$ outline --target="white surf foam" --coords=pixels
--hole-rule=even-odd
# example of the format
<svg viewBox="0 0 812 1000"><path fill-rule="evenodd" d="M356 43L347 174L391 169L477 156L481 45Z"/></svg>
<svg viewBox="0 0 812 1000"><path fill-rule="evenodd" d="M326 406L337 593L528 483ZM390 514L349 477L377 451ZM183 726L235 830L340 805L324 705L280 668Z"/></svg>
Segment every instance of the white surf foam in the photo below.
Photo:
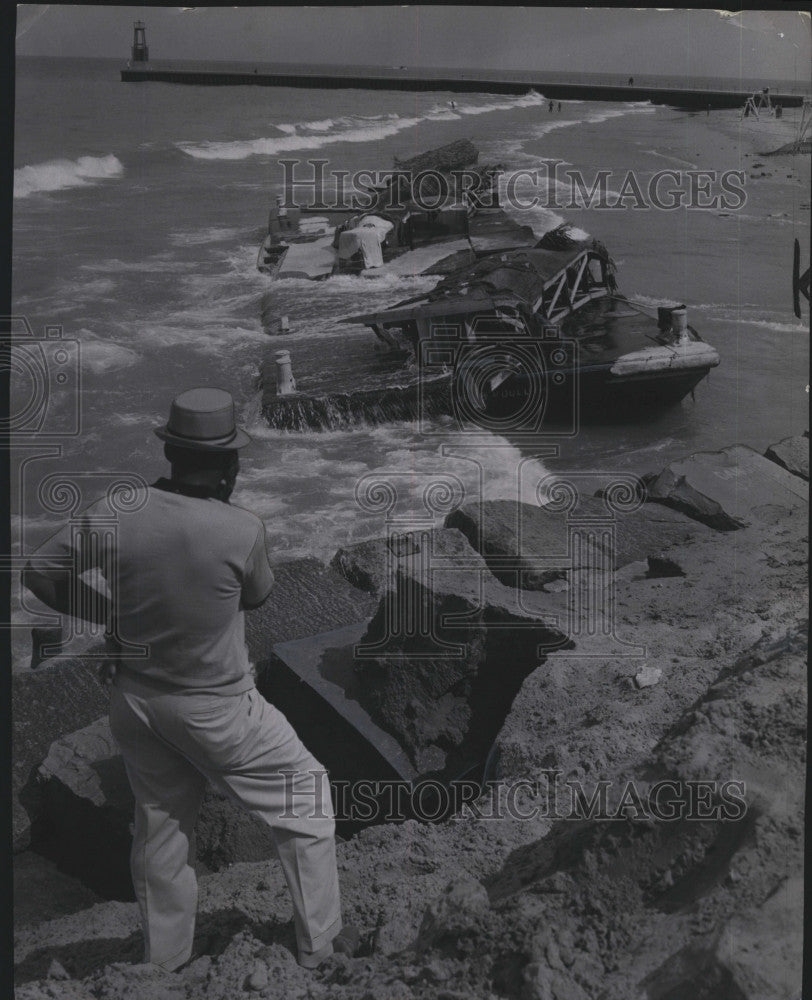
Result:
<svg viewBox="0 0 812 1000"><path fill-rule="evenodd" d="M177 246L182 246L231 241L240 234L241 230L235 227L211 227L205 229L170 233L168 237L170 244Z"/></svg>
<svg viewBox="0 0 812 1000"><path fill-rule="evenodd" d="M492 112L535 107L545 102L543 96L532 90L527 94L507 101L478 104L460 104L453 110L446 106L436 105L423 114L404 117L394 113L375 116L349 116L294 123L284 123L274 126L283 135L228 141L209 141L200 143L180 142L175 145L185 153L195 159L212 160L240 160L257 155L269 156L296 150L310 150L341 142L361 143L379 141L424 122L454 120L459 119L461 115L479 115Z"/></svg>
<svg viewBox="0 0 812 1000"><path fill-rule="evenodd" d="M547 99L535 90L532 90L526 94L506 101L488 103L480 105L472 104L460 104L454 109L458 115L476 116L497 111L506 111L521 108L536 107L547 103Z"/></svg>
<svg viewBox="0 0 812 1000"><path fill-rule="evenodd" d="M153 256L140 261L126 261L116 258L111 258L98 262L80 265L80 270L96 273L183 273L193 270L198 266L194 262L184 261L170 261L159 255Z"/></svg>
<svg viewBox="0 0 812 1000"><path fill-rule="evenodd" d="M96 374L101 374L122 369L137 363L140 359L140 355L136 352L119 344L95 339L87 339L83 336L80 348L80 355L82 368ZM87 335L88 331L82 330L82 335Z"/></svg>
<svg viewBox="0 0 812 1000"><path fill-rule="evenodd" d="M512 172L507 172L499 177L498 183L500 202L505 212L519 224L531 226L536 236L541 236L564 221L563 217L548 206L551 199L547 196L548 183L546 178L537 179L522 173L517 176ZM536 200L546 204L532 204ZM507 196L510 190L511 197Z"/></svg>
<svg viewBox="0 0 812 1000"><path fill-rule="evenodd" d="M796 323L775 321L755 318L740 317L738 322L748 325L755 326L775 332L800 334L808 336L808 326L800 322Z"/></svg>
<svg viewBox="0 0 812 1000"><path fill-rule="evenodd" d="M378 141L414 126L424 119L419 117L405 118L387 116L377 119L348 119L350 127L340 126L336 131L306 131L302 133L296 128L290 134L280 137L263 137L249 140L211 141L198 144L188 143L177 143L178 148L195 159L212 160L240 160L257 155L269 156L296 150L312 150L340 142L358 143Z"/></svg>
<svg viewBox="0 0 812 1000"><path fill-rule="evenodd" d="M120 176L124 171L123 165L114 154L101 157L83 156L75 160L59 159L17 168L14 173L14 198L23 198L35 193L56 191L70 188L87 186L94 182Z"/></svg>
<svg viewBox="0 0 812 1000"><path fill-rule="evenodd" d="M356 488L363 477L371 475L382 482L390 482L397 496L395 516L418 523L434 513L439 527L445 514L426 509L424 498L432 484L452 483L457 491L459 503L482 499L518 499L537 505L536 486L548 473L542 462L525 457L505 439L494 438L488 448L472 449L470 435L460 431L450 417L433 423L438 436L425 437L416 423L403 422L313 434L275 431L266 426L256 407L246 426L255 443L246 459L233 501L255 511L266 523L270 551L286 557L308 555L328 560L339 546L386 535L385 511L375 512L364 509L356 498Z"/></svg>

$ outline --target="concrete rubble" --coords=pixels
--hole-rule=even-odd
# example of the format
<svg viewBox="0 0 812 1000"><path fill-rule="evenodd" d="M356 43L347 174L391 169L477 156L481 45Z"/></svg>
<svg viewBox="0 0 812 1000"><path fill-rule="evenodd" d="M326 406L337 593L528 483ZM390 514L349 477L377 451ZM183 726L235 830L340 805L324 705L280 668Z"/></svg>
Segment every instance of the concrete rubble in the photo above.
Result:
<svg viewBox="0 0 812 1000"><path fill-rule="evenodd" d="M16 931L17 1000L230 999L255 996L291 1000L503 1000L674 1000L685 996L762 1000L800 996L806 699L807 484L778 461L738 446L710 455L694 455L647 478L649 496L625 551L615 560L613 642L603 657L576 639L549 648L533 662L521 650L519 622L534 636L556 632L548 616L561 613L571 594L539 587L517 593L500 578L508 559L529 556L510 527L509 507L484 505L486 514L421 538L364 543L338 553L332 567L290 564L280 571L302 602L251 620L254 657L274 677L273 645L366 621L379 655L362 664L366 698L417 761L439 768L481 749L469 734L487 704L493 717L492 786L450 823L409 821L368 827L337 845L345 918L362 932L361 955L336 957L312 974L295 964L290 903L277 861L242 858L202 878L194 964L174 975L143 966L136 904L113 900L51 919L48 911ZM108 781L115 750L107 740L97 700L50 727L48 745L21 740L27 767L87 804L88 812L49 805L47 815L64 837L87 830L120 801ZM442 625L426 636L389 633L381 625L407 592ZM465 642L465 658L410 657L437 640ZM33 733L33 705L23 684L15 712L19 733ZM479 683L500 663L507 697ZM489 652L497 622L514 627L512 638ZM427 554L438 564L429 584L421 566ZM540 554L553 535L533 527ZM562 559L561 574L575 580L578 567ZM511 809L502 809L504 789L513 789ZM659 679L641 691L638 677ZM513 505L516 520L534 515Z"/></svg>
<svg viewBox="0 0 812 1000"><path fill-rule="evenodd" d="M787 438L767 449L765 457L805 480L809 482L809 435L799 435Z"/></svg>
<svg viewBox="0 0 812 1000"><path fill-rule="evenodd" d="M569 512L528 504L520 504L499 500L464 506L448 515L445 523L462 531L470 543L483 557L498 579L510 586L520 585L523 590L547 589L549 583L578 568L569 540L572 529L582 521L604 521L613 524L612 556L615 569L659 554L694 537L700 537L706 528L676 511L650 503L626 512L613 512L601 497L579 496L576 507Z"/></svg>
<svg viewBox="0 0 812 1000"><path fill-rule="evenodd" d="M743 445L735 445L717 452L698 453L673 463L647 483L648 499L663 503L719 530L733 530L757 521L766 522L799 513L803 516L808 500L808 489L800 479L776 463Z"/></svg>

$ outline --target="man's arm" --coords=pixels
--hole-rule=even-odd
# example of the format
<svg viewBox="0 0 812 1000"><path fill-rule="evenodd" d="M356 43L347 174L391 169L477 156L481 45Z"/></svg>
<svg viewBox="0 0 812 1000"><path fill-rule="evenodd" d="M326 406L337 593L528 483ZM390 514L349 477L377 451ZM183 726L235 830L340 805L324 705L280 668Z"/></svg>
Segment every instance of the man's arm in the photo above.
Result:
<svg viewBox="0 0 812 1000"><path fill-rule="evenodd" d="M269 596L274 580L267 556L264 525L260 524L258 535L245 566L244 571L241 599L241 608L248 610L252 610L261 606Z"/></svg>
<svg viewBox="0 0 812 1000"><path fill-rule="evenodd" d="M106 573L103 547L93 543L93 527L91 513L85 512L80 526L65 525L35 551L35 558L28 562L21 575L22 584L44 603L57 612L99 624L107 624L111 614L111 601L109 597L85 583L81 574L93 569Z"/></svg>
<svg viewBox="0 0 812 1000"><path fill-rule="evenodd" d="M22 571L22 584L44 603L57 612L100 624L107 624L110 618L111 604L109 597L87 585L83 580L66 570L60 579L38 572L29 565Z"/></svg>

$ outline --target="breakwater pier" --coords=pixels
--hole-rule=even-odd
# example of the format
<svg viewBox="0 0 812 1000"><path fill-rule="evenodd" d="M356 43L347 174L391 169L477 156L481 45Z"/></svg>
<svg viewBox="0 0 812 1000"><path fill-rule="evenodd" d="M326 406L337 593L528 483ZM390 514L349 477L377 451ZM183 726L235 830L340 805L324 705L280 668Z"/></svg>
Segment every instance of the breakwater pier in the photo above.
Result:
<svg viewBox="0 0 812 1000"><path fill-rule="evenodd" d="M486 93L520 95L532 89L540 91L551 100L642 101L688 110L699 110L743 107L759 80L747 85L731 79L729 87L719 80L711 87L679 85L664 78L637 80L600 74L583 75L576 81L565 79L563 75L544 72L383 67L336 66L306 67L282 64L273 65L244 63L175 61L156 62L132 60L121 72L121 81L131 83L156 82L204 86L227 86L242 85L307 88L340 88L411 91L445 91L455 93ZM771 100L788 107L802 105L804 93L789 86L780 88L770 87Z"/></svg>

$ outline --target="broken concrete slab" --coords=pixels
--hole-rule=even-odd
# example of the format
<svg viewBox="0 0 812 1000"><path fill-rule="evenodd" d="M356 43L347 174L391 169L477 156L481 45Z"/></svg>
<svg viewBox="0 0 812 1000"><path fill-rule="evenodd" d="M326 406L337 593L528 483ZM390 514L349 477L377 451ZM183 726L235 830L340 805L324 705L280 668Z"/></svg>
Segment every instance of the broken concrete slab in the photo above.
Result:
<svg viewBox="0 0 812 1000"><path fill-rule="evenodd" d="M581 547L573 544L576 533L590 532L601 550L611 554L615 569L686 543L706 529L679 512L659 506L645 505L634 511L624 512L610 509L601 497L579 496L576 509L571 514L548 507L503 500L489 501L464 506L448 515L445 526L460 529L475 550L480 553L495 576L506 585L528 590L543 590L570 570L578 570Z"/></svg>
<svg viewBox="0 0 812 1000"><path fill-rule="evenodd" d="M674 462L647 482L648 499L674 508L718 530L726 531L738 529L756 521L767 522L777 516L800 514L805 517L808 506L808 490L800 478L746 446L735 445L718 452L700 452Z"/></svg>
<svg viewBox="0 0 812 1000"><path fill-rule="evenodd" d="M776 463L783 468L809 482L809 439L806 434L786 438L779 442L767 448L764 454L766 458Z"/></svg>
<svg viewBox="0 0 812 1000"><path fill-rule="evenodd" d="M397 777L414 780L416 773L404 751L393 737L378 726L360 703L357 696L354 651L368 629L365 622L327 633L276 645L273 650L275 656L291 670L313 692L314 696L329 705L367 745L369 757L380 757Z"/></svg>
<svg viewBox="0 0 812 1000"><path fill-rule="evenodd" d="M67 871L71 871L106 898L129 899L132 893L128 863L132 834L134 802L123 760L110 730L106 716L85 727L54 742L38 771L42 800L42 823L46 830L38 844L41 853L54 859ZM197 822L197 860L200 871L218 870L237 861L259 860L274 856L273 838L263 825L213 789L208 789Z"/></svg>
<svg viewBox="0 0 812 1000"><path fill-rule="evenodd" d="M330 567L336 570L353 586L367 592L378 596L393 585L395 569L401 556L419 551L421 546L421 532L408 532L385 538L376 538L339 548L330 563Z"/></svg>
<svg viewBox="0 0 812 1000"><path fill-rule="evenodd" d="M325 566L317 559L307 558L274 566L275 583L270 597L259 609L246 613L246 639L251 660L258 664L269 657L273 645L342 627L372 617L378 602L368 593L353 586L336 570Z"/></svg>
<svg viewBox="0 0 812 1000"><path fill-rule="evenodd" d="M406 750L419 773L459 766L466 755L477 760L487 749L523 677L541 662L540 646L559 647L569 641L558 625L558 617L546 613L539 600L523 601L522 592L504 587L490 572L481 556L472 550L463 534L453 528L431 534L431 543L399 559L393 587L384 593L368 629L357 649L357 697L376 724L390 732Z"/></svg>
<svg viewBox="0 0 812 1000"><path fill-rule="evenodd" d="M485 571L487 567L479 552L470 546L463 535L454 526L393 534L388 537L372 539L338 549L329 565L339 573L353 586L378 596L394 586L396 572L402 560L422 554L427 566L430 561L434 569L455 567Z"/></svg>

